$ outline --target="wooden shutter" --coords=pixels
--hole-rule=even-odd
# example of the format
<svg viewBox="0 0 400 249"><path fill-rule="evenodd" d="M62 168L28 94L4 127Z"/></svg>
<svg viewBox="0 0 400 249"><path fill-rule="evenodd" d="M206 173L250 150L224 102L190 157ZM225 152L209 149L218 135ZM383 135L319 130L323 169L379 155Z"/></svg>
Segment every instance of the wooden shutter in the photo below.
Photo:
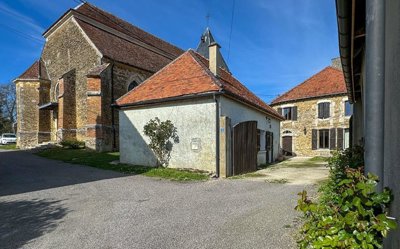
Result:
<svg viewBox="0 0 400 249"><path fill-rule="evenodd" d="M277 108L278 113L282 115L282 108L278 107L280 108Z"/></svg>
<svg viewBox="0 0 400 249"><path fill-rule="evenodd" d="M292 120L296 121L297 119L297 106L293 106L295 107L292 107L292 113L293 111L292 116Z"/></svg>
<svg viewBox="0 0 400 249"><path fill-rule="evenodd" d="M316 129L312 129L312 150L316 150L317 149L318 135L318 130Z"/></svg>
<svg viewBox="0 0 400 249"><path fill-rule="evenodd" d="M329 133L331 134L329 134L330 138L330 144L329 148L332 150L336 149L336 130L335 128L331 128Z"/></svg>
<svg viewBox="0 0 400 249"><path fill-rule="evenodd" d="M324 110L323 105L324 107L323 103L319 103L318 106L318 118L323 118L323 108Z"/></svg>
<svg viewBox="0 0 400 249"><path fill-rule="evenodd" d="M327 103L323 103L325 104L324 109L324 118L329 118L330 116L330 104L328 101Z"/></svg>
<svg viewBox="0 0 400 249"><path fill-rule="evenodd" d="M343 131L345 129L341 128L337 128L337 148L341 150L343 149L343 140L344 136Z"/></svg>

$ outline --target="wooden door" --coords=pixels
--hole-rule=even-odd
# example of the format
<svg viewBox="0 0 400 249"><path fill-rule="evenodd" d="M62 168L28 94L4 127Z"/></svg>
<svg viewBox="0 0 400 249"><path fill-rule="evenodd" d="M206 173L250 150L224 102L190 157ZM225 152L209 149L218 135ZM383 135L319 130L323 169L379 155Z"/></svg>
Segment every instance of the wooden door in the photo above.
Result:
<svg viewBox="0 0 400 249"><path fill-rule="evenodd" d="M248 121L237 124L233 128L233 170L232 175L236 175L245 173L253 171L256 171L257 167L257 121Z"/></svg>
<svg viewBox="0 0 400 249"><path fill-rule="evenodd" d="M284 154L289 155L293 154L292 153L292 137L290 136L285 136L283 137L282 138L282 147Z"/></svg>

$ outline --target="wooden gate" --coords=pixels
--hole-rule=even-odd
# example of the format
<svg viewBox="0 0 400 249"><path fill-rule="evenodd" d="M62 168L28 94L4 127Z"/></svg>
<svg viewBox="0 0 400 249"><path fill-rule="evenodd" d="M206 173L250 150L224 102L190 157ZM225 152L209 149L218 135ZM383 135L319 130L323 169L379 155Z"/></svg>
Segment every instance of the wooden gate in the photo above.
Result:
<svg viewBox="0 0 400 249"><path fill-rule="evenodd" d="M233 166L232 175L236 175L245 173L253 171L256 171L257 167L257 121L248 121L237 124L233 128Z"/></svg>

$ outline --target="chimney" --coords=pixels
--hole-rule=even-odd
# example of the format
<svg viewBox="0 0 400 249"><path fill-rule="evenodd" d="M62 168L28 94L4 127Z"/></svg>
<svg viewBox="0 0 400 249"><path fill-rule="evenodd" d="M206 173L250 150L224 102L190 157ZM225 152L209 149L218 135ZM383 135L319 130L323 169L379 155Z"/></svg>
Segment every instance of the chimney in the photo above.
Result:
<svg viewBox="0 0 400 249"><path fill-rule="evenodd" d="M218 43L214 42L209 45L209 68L212 73L216 76L220 75L219 74L219 65L221 65L220 60L221 60L220 55L220 51L219 53L220 46Z"/></svg>
<svg viewBox="0 0 400 249"><path fill-rule="evenodd" d="M336 57L336 58L331 59L331 67L338 69L342 71L343 71L340 57Z"/></svg>

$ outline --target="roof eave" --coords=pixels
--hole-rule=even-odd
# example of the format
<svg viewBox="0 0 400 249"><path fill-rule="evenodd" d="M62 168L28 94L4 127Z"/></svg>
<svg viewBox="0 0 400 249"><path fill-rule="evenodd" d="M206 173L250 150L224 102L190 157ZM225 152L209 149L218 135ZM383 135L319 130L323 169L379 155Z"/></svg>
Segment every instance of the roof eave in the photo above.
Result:
<svg viewBox="0 0 400 249"><path fill-rule="evenodd" d="M271 106L275 106L284 104L289 103L303 101L311 100L321 98L332 97L344 95L347 95L347 92L343 92L341 93L327 94L323 95L313 96L311 97L299 98L287 100L277 102L273 102L269 105Z"/></svg>

